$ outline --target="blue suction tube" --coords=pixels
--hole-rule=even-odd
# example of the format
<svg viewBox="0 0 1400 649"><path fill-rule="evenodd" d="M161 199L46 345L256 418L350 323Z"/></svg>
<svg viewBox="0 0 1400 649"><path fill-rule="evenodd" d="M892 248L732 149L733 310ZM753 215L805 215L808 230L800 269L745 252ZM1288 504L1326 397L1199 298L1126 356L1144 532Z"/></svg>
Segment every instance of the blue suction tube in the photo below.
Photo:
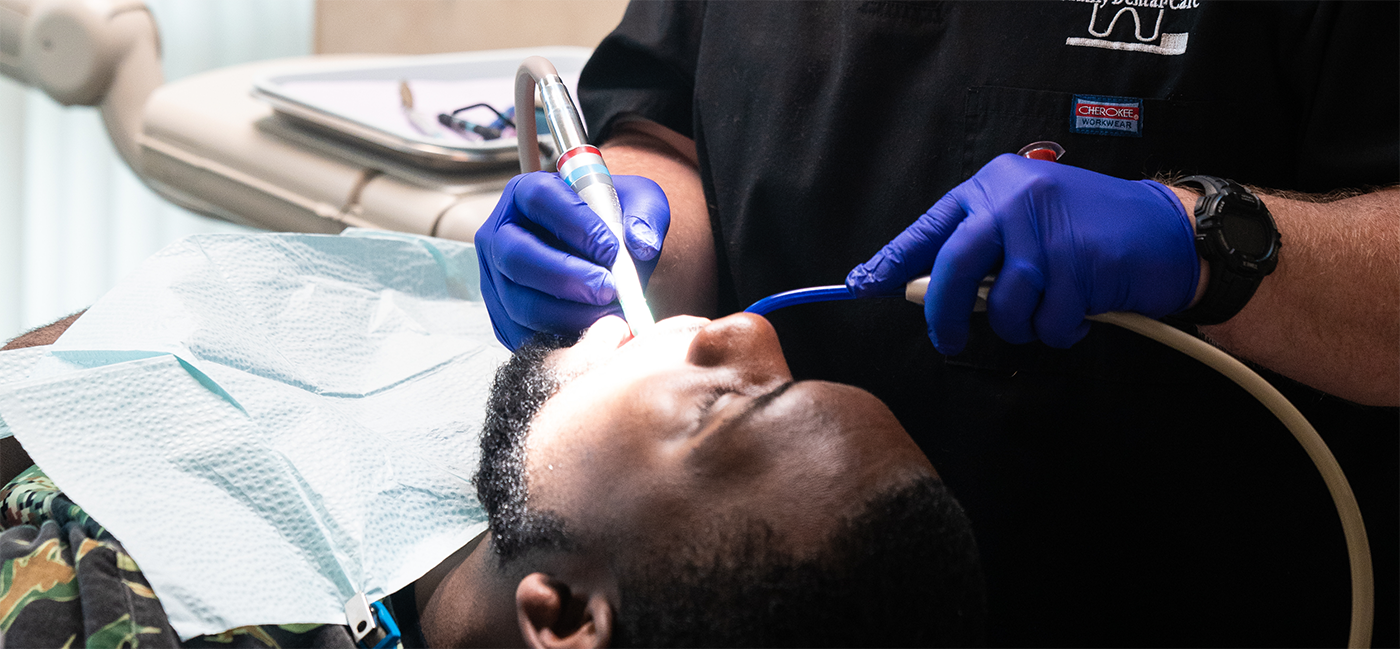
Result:
<svg viewBox="0 0 1400 649"><path fill-rule="evenodd" d="M855 299L854 295L850 293L844 285L830 285L804 288L784 292L769 296L758 301L746 308L745 312L761 315L766 315L773 311L790 306L815 302L847 300Z"/></svg>

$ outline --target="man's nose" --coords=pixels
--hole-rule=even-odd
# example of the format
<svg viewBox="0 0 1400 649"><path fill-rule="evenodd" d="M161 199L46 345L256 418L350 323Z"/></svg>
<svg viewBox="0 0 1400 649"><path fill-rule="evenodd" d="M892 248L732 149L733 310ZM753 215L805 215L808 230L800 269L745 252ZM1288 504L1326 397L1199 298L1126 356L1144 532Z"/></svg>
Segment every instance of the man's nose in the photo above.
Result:
<svg viewBox="0 0 1400 649"><path fill-rule="evenodd" d="M700 330L690 345L687 361L692 364L705 367L731 367L742 370L755 384L773 379L791 380L791 374L780 346L777 334L770 323L760 316L748 313L738 313L711 322Z"/></svg>

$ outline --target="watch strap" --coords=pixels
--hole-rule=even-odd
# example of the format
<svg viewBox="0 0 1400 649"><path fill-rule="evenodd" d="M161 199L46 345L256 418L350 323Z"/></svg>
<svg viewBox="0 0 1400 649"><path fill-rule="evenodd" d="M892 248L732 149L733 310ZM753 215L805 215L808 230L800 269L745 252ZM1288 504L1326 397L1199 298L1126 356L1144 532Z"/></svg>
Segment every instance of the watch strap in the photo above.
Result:
<svg viewBox="0 0 1400 649"><path fill-rule="evenodd" d="M1229 271L1223 260L1211 260L1207 262L1211 272L1206 289L1200 301L1194 306L1173 316L1191 324L1210 325L1223 323L1238 314L1253 296L1259 285L1259 280L1244 277Z"/></svg>
<svg viewBox="0 0 1400 649"><path fill-rule="evenodd" d="M1196 185L1203 193L1203 198L1208 198L1232 188L1241 191L1248 191L1232 181L1212 176L1200 175L1192 175L1181 180L1176 184L1189 186Z"/></svg>

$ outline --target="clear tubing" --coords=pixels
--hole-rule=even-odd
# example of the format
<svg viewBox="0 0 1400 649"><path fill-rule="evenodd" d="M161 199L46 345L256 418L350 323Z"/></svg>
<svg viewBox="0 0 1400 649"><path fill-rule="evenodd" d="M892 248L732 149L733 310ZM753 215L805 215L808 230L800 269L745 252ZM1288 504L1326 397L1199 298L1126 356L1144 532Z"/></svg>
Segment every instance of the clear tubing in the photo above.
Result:
<svg viewBox="0 0 1400 649"><path fill-rule="evenodd" d="M538 142L535 136L535 87L538 82L550 131L561 154L558 161L559 175L605 223L618 240L619 249L611 270L623 314L635 336L655 323L647 304L635 265L626 247L621 208L612 179L599 150L588 144L581 120L566 87L552 64L542 57L534 56L523 61L516 76L516 108L517 140L522 173L540 170Z"/></svg>

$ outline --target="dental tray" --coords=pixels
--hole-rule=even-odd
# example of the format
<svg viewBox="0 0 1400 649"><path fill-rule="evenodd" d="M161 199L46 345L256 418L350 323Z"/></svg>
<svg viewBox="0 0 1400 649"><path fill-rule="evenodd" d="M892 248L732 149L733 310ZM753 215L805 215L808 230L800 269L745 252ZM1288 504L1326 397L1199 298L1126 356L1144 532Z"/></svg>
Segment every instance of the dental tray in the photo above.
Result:
<svg viewBox="0 0 1400 649"><path fill-rule="evenodd" d="M311 70L275 73L255 80L252 95L270 104L278 117L292 127L385 155L399 162L442 172L458 172L505 166L518 161L516 138L512 136L488 140L471 140L438 123L438 114L482 102L502 111L513 104L515 75L521 61L532 54L549 58L574 94L578 77L592 50L575 47L550 47L347 61L343 67L320 65ZM417 126L401 100L400 82L407 82L412 94Z"/></svg>

